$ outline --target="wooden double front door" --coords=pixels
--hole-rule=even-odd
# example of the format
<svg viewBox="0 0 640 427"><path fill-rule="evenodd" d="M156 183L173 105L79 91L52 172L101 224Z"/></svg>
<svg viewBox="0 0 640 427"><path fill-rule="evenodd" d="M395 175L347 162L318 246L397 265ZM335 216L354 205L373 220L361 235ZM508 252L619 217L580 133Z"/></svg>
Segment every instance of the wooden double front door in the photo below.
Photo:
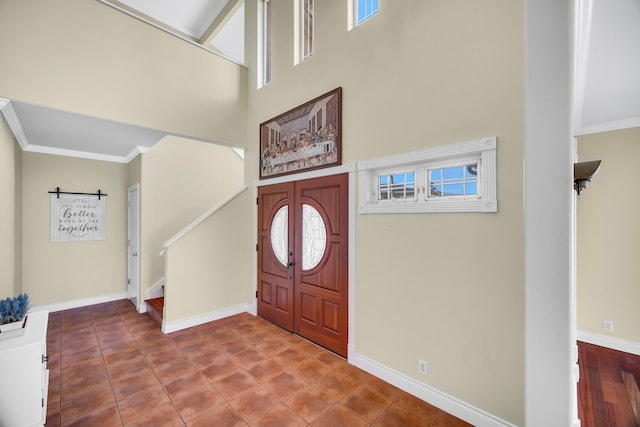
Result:
<svg viewBox="0 0 640 427"><path fill-rule="evenodd" d="M260 187L258 191L258 315L286 329L310 340L342 356L347 357L348 326L348 239L348 173L325 177Z"/></svg>

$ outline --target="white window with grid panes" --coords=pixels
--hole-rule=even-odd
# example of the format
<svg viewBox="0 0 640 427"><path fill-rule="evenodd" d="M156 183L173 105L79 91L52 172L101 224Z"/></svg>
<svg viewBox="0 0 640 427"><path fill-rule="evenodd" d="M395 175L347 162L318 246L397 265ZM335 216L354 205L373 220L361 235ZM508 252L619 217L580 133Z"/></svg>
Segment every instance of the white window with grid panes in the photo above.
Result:
<svg viewBox="0 0 640 427"><path fill-rule="evenodd" d="M359 192L359 214L378 213L478 212L497 212L496 187L496 137L481 139L382 158L358 162L360 194Z"/></svg>
<svg viewBox="0 0 640 427"><path fill-rule="evenodd" d="M354 17L354 21L353 26L360 25L373 16L378 12L378 0L353 0L354 4L353 5L354 11L353 15Z"/></svg>
<svg viewBox="0 0 640 427"><path fill-rule="evenodd" d="M416 182L415 183L416 171L414 170L392 170L388 171L384 171L377 174L377 200L411 200L415 198L416 194L415 188Z"/></svg>
<svg viewBox="0 0 640 427"><path fill-rule="evenodd" d="M478 192L478 184L480 179L479 166L481 167L481 160L477 157L472 157L468 159L457 159L451 162L437 163L431 164L425 168L426 175L423 182L426 182L425 198L461 197L476 198L480 196Z"/></svg>

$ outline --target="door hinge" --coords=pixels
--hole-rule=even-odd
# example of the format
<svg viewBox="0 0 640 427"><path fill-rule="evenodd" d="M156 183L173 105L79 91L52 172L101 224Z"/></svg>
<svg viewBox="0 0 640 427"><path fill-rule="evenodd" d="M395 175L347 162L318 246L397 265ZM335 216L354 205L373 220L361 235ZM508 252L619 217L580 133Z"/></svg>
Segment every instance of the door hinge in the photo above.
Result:
<svg viewBox="0 0 640 427"><path fill-rule="evenodd" d="M259 198L256 198L256 205L260 204L259 203Z"/></svg>
<svg viewBox="0 0 640 427"><path fill-rule="evenodd" d="M42 398L41 403L41 407L44 408L44 398Z"/></svg>
<svg viewBox="0 0 640 427"><path fill-rule="evenodd" d="M45 363L49 361L49 356L47 355L42 355L42 363Z"/></svg>
<svg viewBox="0 0 640 427"><path fill-rule="evenodd" d="M258 292L256 289L256 298L258 298Z"/></svg>
<svg viewBox="0 0 640 427"><path fill-rule="evenodd" d="M260 245L256 244L256 251L259 251L259 246Z"/></svg>
<svg viewBox="0 0 640 427"><path fill-rule="evenodd" d="M130 279L127 279L127 284L130 285L131 284Z"/></svg>

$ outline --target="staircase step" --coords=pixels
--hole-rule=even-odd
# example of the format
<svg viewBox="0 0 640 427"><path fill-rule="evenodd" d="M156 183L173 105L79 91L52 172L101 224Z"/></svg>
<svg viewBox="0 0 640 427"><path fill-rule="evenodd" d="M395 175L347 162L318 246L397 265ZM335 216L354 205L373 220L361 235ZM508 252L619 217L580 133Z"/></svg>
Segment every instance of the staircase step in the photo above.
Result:
<svg viewBox="0 0 640 427"><path fill-rule="evenodd" d="M145 301L147 304L148 309L147 312L158 324L162 325L163 312L164 306L164 297L159 297L157 298L153 298Z"/></svg>

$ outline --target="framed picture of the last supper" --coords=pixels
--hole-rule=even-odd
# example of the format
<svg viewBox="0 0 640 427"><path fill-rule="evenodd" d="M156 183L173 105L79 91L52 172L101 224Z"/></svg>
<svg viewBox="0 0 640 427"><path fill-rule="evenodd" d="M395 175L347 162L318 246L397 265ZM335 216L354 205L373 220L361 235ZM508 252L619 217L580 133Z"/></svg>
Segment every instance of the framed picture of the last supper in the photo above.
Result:
<svg viewBox="0 0 640 427"><path fill-rule="evenodd" d="M341 164L341 88L337 88L261 124L260 125L260 179L312 170Z"/></svg>

